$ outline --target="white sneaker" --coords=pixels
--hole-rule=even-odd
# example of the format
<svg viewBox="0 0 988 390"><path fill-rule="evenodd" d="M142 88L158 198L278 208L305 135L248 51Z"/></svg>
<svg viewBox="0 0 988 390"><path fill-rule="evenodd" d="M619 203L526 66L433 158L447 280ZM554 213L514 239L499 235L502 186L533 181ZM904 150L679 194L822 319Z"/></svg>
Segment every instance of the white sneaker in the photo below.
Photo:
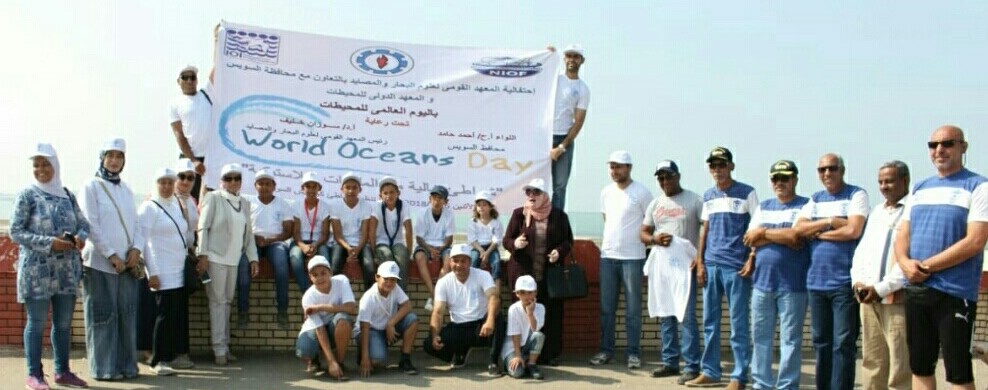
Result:
<svg viewBox="0 0 988 390"><path fill-rule="evenodd" d="M183 354L178 356L168 364L175 369L189 369L194 367L195 365L190 359L188 355Z"/></svg>
<svg viewBox="0 0 988 390"><path fill-rule="evenodd" d="M152 371L159 376L164 376L175 375L177 372L167 363L163 362L159 362L156 366L152 367Z"/></svg>
<svg viewBox="0 0 988 390"><path fill-rule="evenodd" d="M428 298L424 306L422 307L427 311L432 311L433 309L433 300L432 298Z"/></svg>

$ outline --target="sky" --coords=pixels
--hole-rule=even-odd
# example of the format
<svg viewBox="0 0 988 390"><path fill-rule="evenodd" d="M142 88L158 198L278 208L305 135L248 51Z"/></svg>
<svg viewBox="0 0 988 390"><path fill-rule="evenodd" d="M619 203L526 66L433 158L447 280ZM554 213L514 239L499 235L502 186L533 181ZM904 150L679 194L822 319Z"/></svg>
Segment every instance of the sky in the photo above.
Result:
<svg viewBox="0 0 988 390"><path fill-rule="evenodd" d="M988 175L984 151L988 95L988 1L756 2L548 1L448 2L420 1L169 1L165 2L99 1L81 2L5 1L0 19L5 59L0 64L0 127L0 154L9 158L0 168L0 193L15 193L32 181L28 149L38 141L51 141L61 154L63 183L75 190L97 170L99 146L107 139L123 136L128 142L128 160L122 176L139 193L150 192L152 171L173 164L178 150L168 124L167 106L178 91L176 72L188 63L208 70L212 57L212 28L219 20L317 34L396 42L499 48L535 49L579 43L587 50L581 75L592 91L586 124L576 141L574 170L569 187L568 212L598 212L600 189L610 182L605 161L612 150L626 149L634 156L633 177L655 191L654 165L664 158L679 162L685 187L700 193L713 185L703 161L712 147L722 145L732 149L736 162L735 179L754 185L762 200L771 196L767 170L776 159L794 159L803 173L797 191L805 196L822 188L813 169L822 153L839 152L847 163L847 181L866 188L873 204L881 200L876 176L881 163L895 158L909 163L915 181L934 173L925 144L934 128L949 122L965 129L970 146L967 164L972 170Z"/></svg>

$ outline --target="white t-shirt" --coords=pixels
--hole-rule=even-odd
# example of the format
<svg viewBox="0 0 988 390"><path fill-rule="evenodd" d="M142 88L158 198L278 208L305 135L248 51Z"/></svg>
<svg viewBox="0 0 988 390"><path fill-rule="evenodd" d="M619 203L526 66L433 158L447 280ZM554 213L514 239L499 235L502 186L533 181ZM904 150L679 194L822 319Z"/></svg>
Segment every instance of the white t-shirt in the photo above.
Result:
<svg viewBox="0 0 988 390"><path fill-rule="evenodd" d="M544 326L545 312L545 308L543 304L537 302L534 310L534 314L536 321L536 328L532 329L528 316L521 301L517 301L510 306L508 310L507 327L506 338L501 350L501 360L505 359L514 352L514 345L512 340L512 336L517 335L521 335L521 346L524 347L529 337L533 332L538 331Z"/></svg>
<svg viewBox="0 0 988 390"><path fill-rule="evenodd" d="M431 207L426 207L421 212L415 223L415 228L416 236L424 239L429 245L436 246L443 246L447 237L451 237L456 233L455 220L452 211L447 208L443 208L439 221L436 221L433 217Z"/></svg>
<svg viewBox="0 0 988 390"><path fill-rule="evenodd" d="M467 228L467 243L472 243L475 241L486 248L488 246L493 242L498 241L504 237L504 228L501 222L497 219L492 219L486 224L479 220L472 220L472 218Z"/></svg>
<svg viewBox="0 0 988 390"><path fill-rule="evenodd" d="M404 223L411 220L411 213L410 206L404 203L401 212L401 216L398 215L398 209L391 210L386 207L383 217L381 214L381 210L383 202L379 201L374 206L372 217L378 221L376 231L376 244L390 244L388 235L389 231L393 235L395 243L404 243ZM400 223L396 222L400 219Z"/></svg>
<svg viewBox="0 0 988 390"><path fill-rule="evenodd" d="M182 122L182 130L195 156L203 157L207 151L211 121L212 105L202 92L197 90L195 95L179 95L171 103L169 109L169 124L178 121ZM207 83L203 89L213 99L212 83Z"/></svg>
<svg viewBox="0 0 988 390"><path fill-rule="evenodd" d="M494 282L490 273L479 268L471 268L470 273L466 282L461 283L453 272L448 273L437 282L435 288L435 301L440 302L446 302L449 310L451 318L454 323L463 323L483 319L487 314L487 291L495 288Z"/></svg>
<svg viewBox="0 0 988 390"><path fill-rule="evenodd" d="M653 198L649 190L643 185L636 181L632 181L624 190L620 189L616 183L611 183L601 191L600 200L601 212L606 216L604 226L601 254L602 258L619 259L645 259L645 245L641 242L639 234L647 209Z"/></svg>
<svg viewBox="0 0 988 390"><path fill-rule="evenodd" d="M309 210L306 209L304 198L295 202L294 209L294 216L299 224L300 228L301 238L304 241L318 241L321 235L322 222L330 216L330 205L325 201L319 198L316 208Z"/></svg>
<svg viewBox="0 0 988 390"><path fill-rule="evenodd" d="M250 201L253 234L259 236L266 238L273 238L283 233L283 221L292 221L294 217L294 212L289 203L283 198L275 196L270 203L265 204L260 201L257 196L251 195L243 195Z"/></svg>
<svg viewBox="0 0 988 390"><path fill-rule="evenodd" d="M564 74L558 75L558 82L555 100L555 105L553 129L553 135L566 135L575 121L575 115L576 109L587 110L590 98L590 91L587 85L581 79L571 80Z"/></svg>
<svg viewBox="0 0 988 390"><path fill-rule="evenodd" d="M370 218L373 213L373 204L367 201L359 200L353 208L347 206L343 199L336 199L330 205L330 219L340 221L343 237L350 245L356 245L360 242L361 236L361 224Z"/></svg>
<svg viewBox="0 0 988 390"><path fill-rule="evenodd" d="M341 305L351 302L356 302L349 281L345 275L334 275L331 279L331 289L329 294L324 294L317 289L315 285L311 286L304 294L301 301L303 311L310 306L329 304L334 305ZM334 313L319 312L307 317L300 330L300 334L313 329L329 324Z"/></svg>
<svg viewBox="0 0 988 390"><path fill-rule="evenodd" d="M371 288L364 292L360 300L357 321L369 323L372 329L380 330L384 330L388 322L398 311L399 306L409 300L408 296L399 286L395 286L394 290L386 297L381 295L377 284L375 283Z"/></svg>

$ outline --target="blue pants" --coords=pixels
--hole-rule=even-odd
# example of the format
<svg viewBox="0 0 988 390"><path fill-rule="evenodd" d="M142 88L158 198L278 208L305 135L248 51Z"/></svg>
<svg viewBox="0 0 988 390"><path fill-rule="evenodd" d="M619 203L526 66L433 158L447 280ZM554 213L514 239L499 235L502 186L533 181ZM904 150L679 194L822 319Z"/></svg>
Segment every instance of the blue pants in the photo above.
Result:
<svg viewBox="0 0 988 390"><path fill-rule="evenodd" d="M376 267L375 260L371 248L365 245L358 256L358 260L361 265L362 278L365 290L370 286L375 283ZM330 260L333 270L334 275L338 275L343 274L345 264L347 260L348 253L342 246L337 245L332 248L332 257Z"/></svg>
<svg viewBox="0 0 988 390"><path fill-rule="evenodd" d="M495 280L502 278L503 277L499 250L493 250L488 258L488 262L491 269L490 273ZM475 268L481 268L481 263L480 252L473 248L470 253L472 265Z"/></svg>
<svg viewBox="0 0 988 390"><path fill-rule="evenodd" d="M723 297L727 297L729 308L731 331L730 343L736 363L730 378L744 384L748 382L749 371L752 349L750 333L750 305L752 289L751 279L741 277L736 269L707 264L707 283L703 297L703 319L705 347L701 361L703 374L716 380L720 380L722 374L720 350L720 337L722 308L721 304Z"/></svg>
<svg viewBox="0 0 988 390"><path fill-rule="evenodd" d="M390 246L385 244L378 244L375 249L377 259L382 262L391 261L395 261L399 267L399 280L398 285L406 292L407 288L410 257L409 248L400 243L396 243Z"/></svg>
<svg viewBox="0 0 988 390"><path fill-rule="evenodd" d="M809 298L813 344L816 352L816 389L849 390L854 387L856 352L856 341L858 337L860 309L850 285L838 289L826 291L809 291Z"/></svg>
<svg viewBox="0 0 988 390"><path fill-rule="evenodd" d="M264 258L271 262L275 273L275 284L277 309L279 313L286 313L288 305L289 253L289 245L284 242L276 242L267 246L258 248L258 258ZM245 254L241 257L238 269L237 287L238 305L238 313L245 314L249 312L250 285L252 281L249 263ZM304 272L303 277L308 281L308 275ZM305 290L300 290L303 295Z"/></svg>
<svg viewBox="0 0 988 390"><path fill-rule="evenodd" d="M387 335L385 330L379 330L371 328L369 334L369 352L370 358L373 364L383 364L387 361L388 351L388 344ZM404 332L412 326L417 323L418 319L415 313L409 312L395 327L396 332L399 339L403 337Z"/></svg>
<svg viewBox="0 0 988 390"><path fill-rule="evenodd" d="M620 290L623 285L626 307L625 322L627 338L627 356L640 356L641 352L640 343L642 328L642 310L643 266L646 259L621 260L602 258L600 263L601 329L601 342L600 351L613 357L615 350L616 326L616 315Z"/></svg>
<svg viewBox="0 0 988 390"><path fill-rule="evenodd" d="M553 207L564 210L566 198L566 191L572 166L573 156L575 149L575 141L567 148L567 152L563 153L557 160L553 161L551 166L552 180L552 190L551 199ZM565 139L566 135L553 135L553 147L557 146Z"/></svg>
<svg viewBox="0 0 988 390"><path fill-rule="evenodd" d="M23 304L27 315L23 337L28 371L29 375L38 376L42 374L41 356L43 351L42 343L44 330L51 307L52 324L50 336L54 354L55 373L62 374L69 372L69 358L71 335L71 325L76 299L76 295L61 294L52 296L48 299L29 299Z"/></svg>
<svg viewBox="0 0 988 390"><path fill-rule="evenodd" d="M296 355L301 358L306 359L320 358L321 347L317 337L318 329L312 329L298 334L296 342ZM352 327L355 322L354 316L346 313L338 312L332 316L328 324L324 326L327 332L330 345L331 348L336 349L335 332L339 322L344 321L340 326L345 326ZM346 348L346 345L339 348Z"/></svg>
<svg viewBox="0 0 988 390"><path fill-rule="evenodd" d="M753 350L751 369L753 387L757 389L799 389L801 375L801 344L808 297L806 292L768 292L755 289L752 294L751 311ZM774 345L776 318L779 323L780 355L778 377L772 376L772 365L774 358Z"/></svg>
<svg viewBox="0 0 988 390"><path fill-rule="evenodd" d="M136 318L138 295L138 282L128 271L122 274L106 273L87 267L83 273L84 299L84 309L87 356L90 367L90 376L96 379L111 379L116 376L130 378L138 376L136 345Z"/></svg>
<svg viewBox="0 0 988 390"><path fill-rule="evenodd" d="M698 322L696 314L696 285L694 272L693 276L694 280L691 286L684 320L681 324L675 316L661 317L660 319L662 346L662 361L666 366L678 369L681 356L685 363L683 371L690 373L699 373L702 349ZM682 338L680 341L680 329Z"/></svg>
<svg viewBox="0 0 988 390"><path fill-rule="evenodd" d="M544 345L546 338L546 336L541 332L536 331L531 334L528 340L521 345L521 352L522 356L516 356L514 351L510 352L503 360L503 367L512 378L520 378L525 375L529 357L534 354L540 354ZM525 361L525 365L522 365L513 370L510 367L510 362L516 357L520 357Z"/></svg>

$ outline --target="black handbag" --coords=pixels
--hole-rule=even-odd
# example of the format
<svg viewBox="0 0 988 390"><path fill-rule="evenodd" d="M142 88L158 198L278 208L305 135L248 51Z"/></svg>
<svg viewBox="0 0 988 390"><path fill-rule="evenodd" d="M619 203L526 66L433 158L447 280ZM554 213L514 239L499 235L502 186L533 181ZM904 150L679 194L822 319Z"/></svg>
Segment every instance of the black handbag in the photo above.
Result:
<svg viewBox="0 0 988 390"><path fill-rule="evenodd" d="M575 299L584 298L589 295L588 283L585 271L582 266L574 262L569 262L568 264L564 262L561 266L553 267L548 267L546 271L546 279L548 294L550 299Z"/></svg>

